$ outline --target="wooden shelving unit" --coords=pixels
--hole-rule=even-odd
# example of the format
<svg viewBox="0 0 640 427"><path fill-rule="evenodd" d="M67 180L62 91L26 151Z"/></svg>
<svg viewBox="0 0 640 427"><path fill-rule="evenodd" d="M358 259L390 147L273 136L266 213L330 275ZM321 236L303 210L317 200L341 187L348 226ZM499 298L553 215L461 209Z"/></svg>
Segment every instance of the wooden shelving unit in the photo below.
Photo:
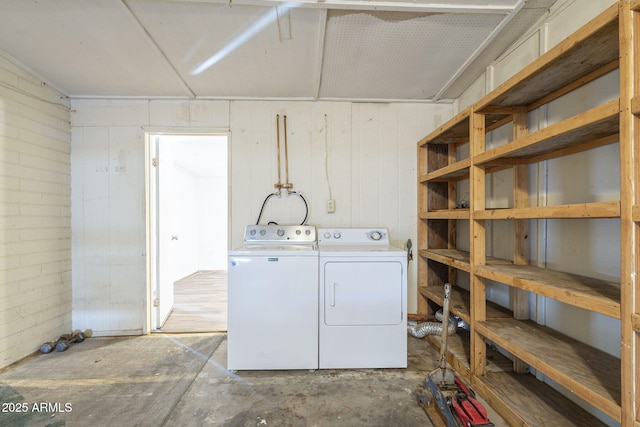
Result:
<svg viewBox="0 0 640 427"><path fill-rule="evenodd" d="M619 14L620 28L620 108L621 204L621 279L621 338L623 351L621 355L622 425L640 427L640 371L640 289L636 278L640 264L640 252L638 248L640 241L640 166L640 85L640 70L638 66L640 59L640 0L621 1Z"/></svg>
<svg viewBox="0 0 640 427"><path fill-rule="evenodd" d="M640 427L640 398L638 394L640 355L640 291L637 287L635 266L640 266L640 189L640 167L640 71L633 68L640 59L640 0L621 0L488 94L418 142L418 234L419 312L428 315L432 306L442 304L444 282L453 283L451 311L470 324L472 332L454 336L449 347L448 361L511 425L601 425L600 421L527 372L532 369L626 427ZM610 281L528 265L527 245L529 220L546 219L576 221L598 218L620 222L620 281ZM620 143L620 198L613 200L545 206L529 206L527 174L529 165L615 143ZM529 292L619 320L622 344L620 359L529 319L527 300ZM620 73L620 96L531 133L527 114L618 68ZM510 168L514 170L512 206L500 209L486 208L488 175ZM513 253L510 260L488 256L487 229L493 221L508 220L513 228ZM487 300L487 287L496 282L508 286L511 307L502 307ZM486 150L486 135L506 124L514 130L510 141ZM461 204L460 187L469 186L468 203ZM510 363L495 363L495 345ZM459 235L461 220L469 236ZM439 347L438 337L428 338Z"/></svg>

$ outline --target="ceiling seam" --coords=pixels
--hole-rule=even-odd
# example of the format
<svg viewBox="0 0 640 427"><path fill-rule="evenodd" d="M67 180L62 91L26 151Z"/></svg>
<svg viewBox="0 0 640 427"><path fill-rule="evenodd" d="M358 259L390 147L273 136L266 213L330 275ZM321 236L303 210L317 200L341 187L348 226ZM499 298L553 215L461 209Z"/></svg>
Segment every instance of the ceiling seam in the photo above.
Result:
<svg viewBox="0 0 640 427"><path fill-rule="evenodd" d="M511 11L489 35L483 42L465 61L443 86L440 90L432 99L436 102L464 72L473 62L491 43L511 21L519 12L524 7L526 0L520 0L519 2Z"/></svg>
<svg viewBox="0 0 640 427"><path fill-rule="evenodd" d="M144 35L146 39L160 56L162 57L174 76L184 89L188 92L190 98L196 98L196 94L188 85L165 53L148 31L130 7L126 0L120 0L120 3L127 12L129 17L133 20Z"/></svg>
<svg viewBox="0 0 640 427"><path fill-rule="evenodd" d="M321 14L320 18L322 22L320 26L318 37L318 43L317 62L318 66L316 70L315 83L315 88L313 96L314 100L319 100L320 96L320 92L322 83L322 79L324 64L324 49L326 42L325 42L327 23L328 16L327 9L324 9Z"/></svg>
<svg viewBox="0 0 640 427"><path fill-rule="evenodd" d="M41 75L33 69L25 64L15 57L4 50L0 48L0 58L4 59L9 63L15 66L29 74L33 78L40 81L40 83L43 83L55 90L68 99L72 97L68 92L59 87L58 85Z"/></svg>
<svg viewBox="0 0 640 427"><path fill-rule="evenodd" d="M513 6L498 4L492 4L488 2L484 4L460 4L429 2L431 3L417 3L409 1L388 1L375 0L371 1L353 0L298 0L296 6L297 8L318 9L331 9L346 10L369 11L393 11L443 13L455 13L464 14L468 13L487 14L503 13L508 14L513 10ZM164 0L180 3L200 3L221 4L249 6L262 6L273 7L276 5L292 1L290 0L176 0Z"/></svg>

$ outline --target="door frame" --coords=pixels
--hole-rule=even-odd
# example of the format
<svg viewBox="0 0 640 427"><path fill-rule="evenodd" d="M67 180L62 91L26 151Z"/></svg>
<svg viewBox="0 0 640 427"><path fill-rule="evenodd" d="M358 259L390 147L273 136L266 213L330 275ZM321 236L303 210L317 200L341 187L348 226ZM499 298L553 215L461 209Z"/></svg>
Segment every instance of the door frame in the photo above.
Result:
<svg viewBox="0 0 640 427"><path fill-rule="evenodd" d="M158 190L157 186L158 174L154 162L157 155L154 145L155 136L176 136L180 135L197 136L226 136L227 152L227 186L228 190L227 199L227 235L230 237L231 223L231 134L229 128L205 128L201 129L185 128L158 128L144 127L145 158L145 232L146 248L145 259L146 296L144 307L146 321L143 330L143 334L149 334L155 331L155 326L153 322L153 315L154 305L153 298L154 292L158 285L158 229L157 214ZM230 239L228 238L227 245L229 250Z"/></svg>

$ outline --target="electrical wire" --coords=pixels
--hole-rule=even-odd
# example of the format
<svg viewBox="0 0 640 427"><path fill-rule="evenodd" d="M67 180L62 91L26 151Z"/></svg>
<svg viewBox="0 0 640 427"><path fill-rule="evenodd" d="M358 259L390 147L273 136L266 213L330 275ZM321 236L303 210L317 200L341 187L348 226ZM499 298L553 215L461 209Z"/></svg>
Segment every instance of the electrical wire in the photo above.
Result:
<svg viewBox="0 0 640 427"><path fill-rule="evenodd" d="M326 113L324 116L324 132L325 136L324 143L325 154L324 163L325 175L328 191L329 200L333 200L331 185L329 175L329 156L328 133L328 121Z"/></svg>
<svg viewBox="0 0 640 427"><path fill-rule="evenodd" d="M301 192L297 191L291 191L286 194L295 194L301 198L305 206L305 215L303 220L299 225L305 225L307 221L309 213L309 208L308 203L304 196L303 196ZM265 207L269 199L274 196L280 196L281 192L276 192L268 194L264 200L262 205L255 225L259 225ZM277 223L269 220L268 224L278 225Z"/></svg>
<svg viewBox="0 0 640 427"><path fill-rule="evenodd" d="M261 208L255 225L259 225L260 220L262 216L263 212L267 202L272 196L276 195L280 195L280 193L278 192L273 192L275 193L270 193L264 200Z"/></svg>
<svg viewBox="0 0 640 427"><path fill-rule="evenodd" d="M305 215L303 220L300 225L305 225L308 218L309 210L308 204L306 200L303 195L299 192L295 192L302 200L304 202L305 208Z"/></svg>

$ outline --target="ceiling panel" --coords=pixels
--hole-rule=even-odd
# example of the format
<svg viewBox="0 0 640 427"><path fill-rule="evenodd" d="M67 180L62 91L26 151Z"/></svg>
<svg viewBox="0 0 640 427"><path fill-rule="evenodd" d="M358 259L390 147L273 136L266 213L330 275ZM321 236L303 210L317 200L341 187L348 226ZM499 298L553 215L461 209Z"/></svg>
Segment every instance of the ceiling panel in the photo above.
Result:
<svg viewBox="0 0 640 427"><path fill-rule="evenodd" d="M316 96L320 57L317 52L321 44L321 30L324 24L324 13L317 9L289 8L285 5L276 6L250 6L209 3L167 2L149 0L129 2L131 9L155 41L161 46L163 51L195 94L202 96L233 97L310 97Z"/></svg>
<svg viewBox="0 0 640 427"><path fill-rule="evenodd" d="M482 44L501 21L506 17L502 14L456 14L360 11L330 11L327 24L320 96L328 98L421 99L432 99L451 77Z"/></svg>
<svg viewBox="0 0 640 427"><path fill-rule="evenodd" d="M274 0L1 0L0 27L0 55L32 72L70 97L150 97L258 99L429 100L457 97L478 77L491 62L544 15L556 0L450 0L444 3L425 0L330 0L286 2Z"/></svg>
<svg viewBox="0 0 640 427"><path fill-rule="evenodd" d="M184 96L188 95L169 65L155 50L137 23L132 20L129 13L120 1L106 0L79 1L75 0L2 0L0 18L0 48L33 71L70 95L111 95L116 94L133 96L153 94L160 96Z"/></svg>

